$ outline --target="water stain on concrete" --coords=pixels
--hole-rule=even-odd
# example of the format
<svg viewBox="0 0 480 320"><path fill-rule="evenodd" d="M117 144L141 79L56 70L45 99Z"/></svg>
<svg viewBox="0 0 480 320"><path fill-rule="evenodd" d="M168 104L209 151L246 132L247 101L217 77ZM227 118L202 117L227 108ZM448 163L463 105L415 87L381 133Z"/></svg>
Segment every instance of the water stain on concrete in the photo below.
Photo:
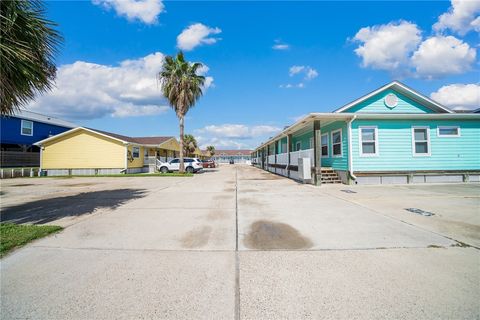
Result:
<svg viewBox="0 0 480 320"><path fill-rule="evenodd" d="M224 188L224 190L222 191L227 192L234 192L235 190L235 188L228 187L230 188Z"/></svg>
<svg viewBox="0 0 480 320"><path fill-rule="evenodd" d="M259 201L254 198L250 198L250 197L248 198L241 198L239 201L240 204L242 205L254 207L259 208L264 206L264 204L263 203Z"/></svg>
<svg viewBox="0 0 480 320"><path fill-rule="evenodd" d="M205 246L207 244L211 234L212 230L213 229L209 226L202 226L204 227L199 227L192 230L186 233L181 239L181 241L182 247L187 248L197 248Z"/></svg>
<svg viewBox="0 0 480 320"><path fill-rule="evenodd" d="M214 196L214 200L219 200L232 199L233 197L233 195L223 194L219 194Z"/></svg>
<svg viewBox="0 0 480 320"><path fill-rule="evenodd" d="M281 249L288 250L296 250L309 248L313 245L310 239L301 235L299 231L288 224L264 220L260 220L251 224L249 233L245 236L244 241L245 246L251 249L264 250L277 250Z"/></svg>
<svg viewBox="0 0 480 320"><path fill-rule="evenodd" d="M10 186L13 187L19 187L32 186L36 184L27 183L24 183L22 184L15 184Z"/></svg>
<svg viewBox="0 0 480 320"><path fill-rule="evenodd" d="M65 184L59 186L66 187L81 187L97 185L97 183L78 183L74 184Z"/></svg>
<svg viewBox="0 0 480 320"><path fill-rule="evenodd" d="M259 190L257 189L240 189L241 192L259 192Z"/></svg>

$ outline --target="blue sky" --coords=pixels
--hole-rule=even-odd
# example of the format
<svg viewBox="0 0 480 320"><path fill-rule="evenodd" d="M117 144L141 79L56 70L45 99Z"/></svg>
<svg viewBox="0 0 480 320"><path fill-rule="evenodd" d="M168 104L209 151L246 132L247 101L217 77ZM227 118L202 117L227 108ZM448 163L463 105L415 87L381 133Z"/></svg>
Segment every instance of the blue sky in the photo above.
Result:
<svg viewBox="0 0 480 320"><path fill-rule="evenodd" d="M203 70L209 81L203 97L187 115L186 131L197 136L201 145L214 144L218 148L251 148L308 112L329 112L395 79L400 81L452 108L475 108L479 105L478 39L480 6L475 1L380 2L272 2L200 2L145 0L96 0L91 1L53 1L47 3L48 17L58 23L65 40L57 60L58 68L57 89L31 103L31 110L61 117L82 125L132 136L178 135L178 121L162 95L154 74L160 70L164 55L172 55L183 47L187 60L203 62L208 67Z"/></svg>

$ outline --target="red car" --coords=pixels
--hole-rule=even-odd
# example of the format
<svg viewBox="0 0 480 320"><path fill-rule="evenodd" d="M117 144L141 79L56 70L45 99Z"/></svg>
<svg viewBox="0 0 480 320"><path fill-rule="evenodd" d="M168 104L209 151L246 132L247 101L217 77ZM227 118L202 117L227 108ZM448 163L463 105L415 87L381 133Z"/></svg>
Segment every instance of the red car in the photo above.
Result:
<svg viewBox="0 0 480 320"><path fill-rule="evenodd" d="M214 161L210 159L206 160L202 160L203 169L204 168L215 168L216 166Z"/></svg>

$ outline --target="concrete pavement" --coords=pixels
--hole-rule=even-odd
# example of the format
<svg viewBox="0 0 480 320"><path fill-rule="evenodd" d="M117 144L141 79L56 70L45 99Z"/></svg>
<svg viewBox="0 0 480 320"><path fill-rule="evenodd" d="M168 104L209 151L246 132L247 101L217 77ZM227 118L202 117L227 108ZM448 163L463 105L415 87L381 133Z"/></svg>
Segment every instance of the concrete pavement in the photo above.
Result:
<svg viewBox="0 0 480 320"><path fill-rule="evenodd" d="M383 188L334 186L317 188L300 184L248 166L226 166L187 178L88 178L56 179L18 179L2 182L2 217L34 222L42 221L68 226L60 234L32 243L1 260L1 319L8 319L194 319L382 319L386 318L425 319L451 318L474 319L480 317L480 253L473 247L460 247L458 240L475 246L478 237L467 228L478 228L478 185L437 186L433 188L397 187L388 186ZM435 217L417 217L401 208L406 205L397 198L426 209L433 199L443 198ZM447 227L452 219L472 226L463 228L460 223ZM357 192L351 195L340 190L349 188ZM453 209L462 207L462 212L456 216Z"/></svg>

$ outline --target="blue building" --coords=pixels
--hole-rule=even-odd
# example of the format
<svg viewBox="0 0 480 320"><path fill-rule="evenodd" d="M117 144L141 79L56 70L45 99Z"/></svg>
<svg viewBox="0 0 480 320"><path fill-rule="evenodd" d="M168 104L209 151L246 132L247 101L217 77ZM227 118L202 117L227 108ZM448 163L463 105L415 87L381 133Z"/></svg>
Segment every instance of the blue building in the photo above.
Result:
<svg viewBox="0 0 480 320"><path fill-rule="evenodd" d="M77 126L76 124L52 117L32 112L22 110L11 116L2 116L0 119L0 129L1 167L14 167L39 166L40 160L40 155L39 148L33 145L34 143L52 136L69 130Z"/></svg>
<svg viewBox="0 0 480 320"><path fill-rule="evenodd" d="M387 184L449 182L480 182L480 114L472 112L468 113L456 113L399 82L394 81L330 113L313 113L306 116L257 148L252 155L257 165L266 170L296 179L311 182L315 184L341 182L348 184Z"/></svg>

